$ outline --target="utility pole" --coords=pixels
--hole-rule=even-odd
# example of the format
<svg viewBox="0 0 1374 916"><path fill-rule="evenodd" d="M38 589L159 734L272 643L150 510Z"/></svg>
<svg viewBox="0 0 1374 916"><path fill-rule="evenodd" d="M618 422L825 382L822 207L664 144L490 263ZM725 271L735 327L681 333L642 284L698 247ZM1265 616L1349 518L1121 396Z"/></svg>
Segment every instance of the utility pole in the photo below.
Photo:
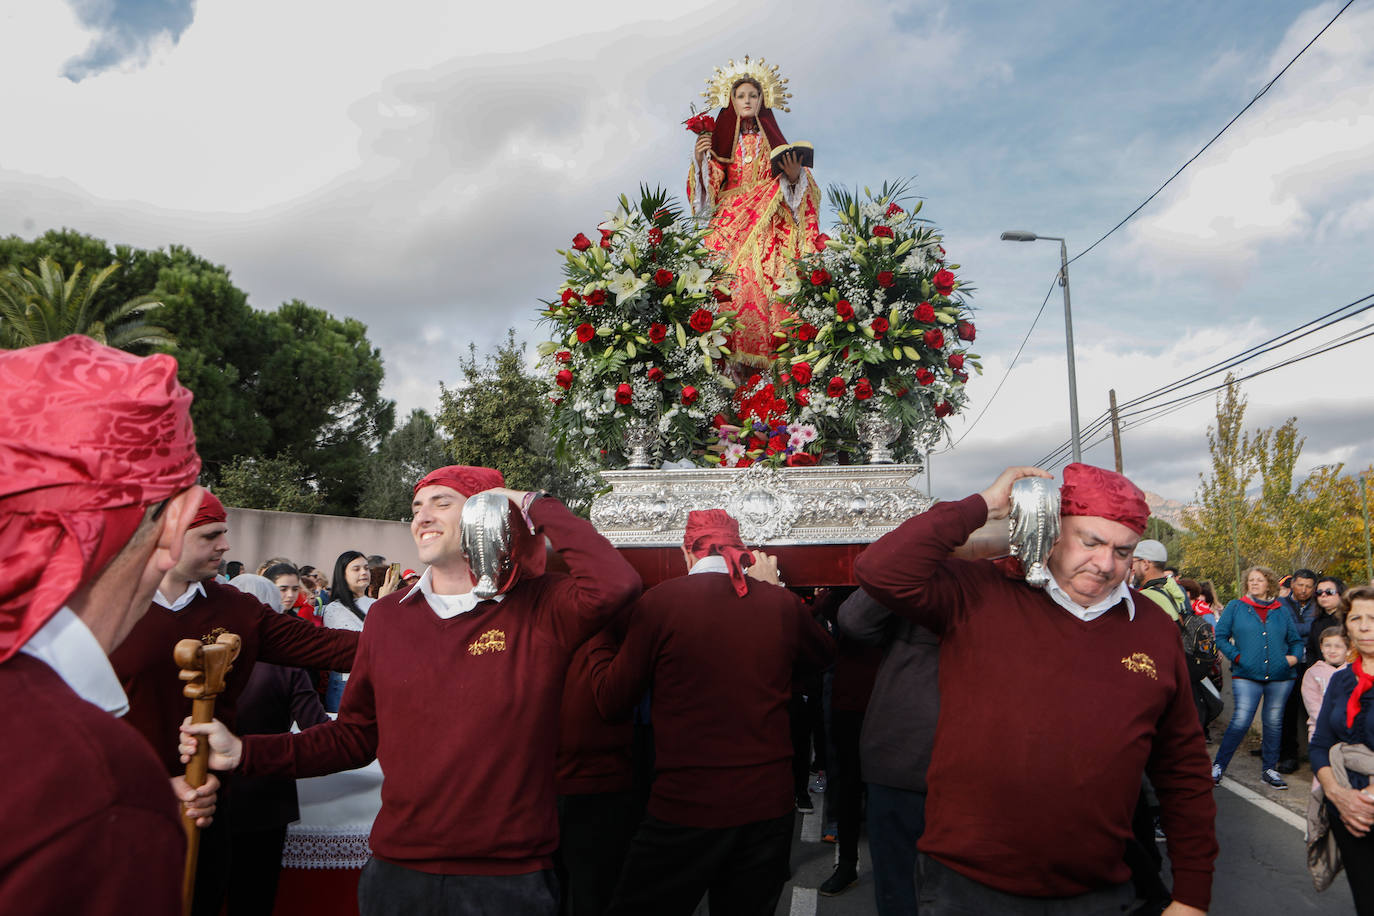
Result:
<svg viewBox="0 0 1374 916"><path fill-rule="evenodd" d="M1117 403L1114 389L1109 389L1112 436L1113 440L1115 461L1115 469L1118 474L1124 473L1123 468L1122 450Z"/></svg>

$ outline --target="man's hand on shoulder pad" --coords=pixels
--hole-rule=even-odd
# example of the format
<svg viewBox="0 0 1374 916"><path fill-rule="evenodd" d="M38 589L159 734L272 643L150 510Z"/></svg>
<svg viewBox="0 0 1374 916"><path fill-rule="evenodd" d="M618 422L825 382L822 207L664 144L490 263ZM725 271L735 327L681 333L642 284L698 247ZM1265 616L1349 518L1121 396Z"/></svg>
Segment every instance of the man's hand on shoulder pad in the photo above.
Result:
<svg viewBox="0 0 1374 916"><path fill-rule="evenodd" d="M1005 469L989 488L985 489L981 494L988 507L988 521L1007 518L1010 513L1012 484L1021 478L1036 477L1053 479L1053 475L1039 468L1031 466L1016 466Z"/></svg>

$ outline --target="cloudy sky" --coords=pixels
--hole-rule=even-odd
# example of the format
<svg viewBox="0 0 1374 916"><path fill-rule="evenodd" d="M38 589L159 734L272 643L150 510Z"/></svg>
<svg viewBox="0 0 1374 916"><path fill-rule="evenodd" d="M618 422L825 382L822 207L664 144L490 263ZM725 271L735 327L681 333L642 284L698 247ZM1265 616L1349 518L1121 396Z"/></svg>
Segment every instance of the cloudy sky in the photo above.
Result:
<svg viewBox="0 0 1374 916"><path fill-rule="evenodd" d="M1342 4L1240 0L1156 3L821 0L467 4L441 0L73 0L6 5L0 13L0 65L8 128L0 134L0 233L31 237L62 225L135 246L182 244L225 266L259 309L293 298L364 320L387 363L386 391L404 409L436 406L438 381L453 382L468 341L490 350L510 326L531 343L542 338L535 311L561 280L556 248L594 227L619 194L646 183L683 186L691 137L679 126L714 66L747 53L781 65L795 99L779 123L791 139L816 143L818 182L856 186L910 176L975 294L985 375L970 382L972 409L952 426L957 447L932 461L935 494L952 498L981 487L1005 464L1034 461L1069 438L1062 305L1057 289L1010 376L1006 370L1059 268L1055 243L1001 243L1006 228L1067 237L1071 257L1116 224L1220 129L1336 12ZM1256 105L1138 216L1070 268L1080 408L1085 429L1106 407L1110 387L1126 402L1374 291L1374 3L1356 2ZM1363 466L1374 460L1374 338L1247 382L1252 427L1298 416L1307 441L1300 470L1339 460ZM1212 396L1123 433L1126 470L1148 489L1187 501L1207 463L1205 431L1215 409ZM1240 368L1251 372L1371 324L1374 310ZM1111 465L1111 442L1088 449L1088 461Z"/></svg>

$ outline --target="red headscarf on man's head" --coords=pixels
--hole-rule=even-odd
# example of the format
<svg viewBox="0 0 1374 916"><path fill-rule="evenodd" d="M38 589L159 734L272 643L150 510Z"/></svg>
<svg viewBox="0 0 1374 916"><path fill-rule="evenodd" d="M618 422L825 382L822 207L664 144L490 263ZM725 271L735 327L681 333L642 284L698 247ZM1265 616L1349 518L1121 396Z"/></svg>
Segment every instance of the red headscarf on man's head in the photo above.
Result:
<svg viewBox="0 0 1374 916"><path fill-rule="evenodd" d="M436 469L430 472L414 485L413 493L417 493L423 487L434 485L448 486L466 497L487 490L504 486L504 478L499 470L484 467L455 465Z"/></svg>
<svg viewBox="0 0 1374 916"><path fill-rule="evenodd" d="M125 546L150 505L175 495L195 483L200 467L190 415L191 394L176 381L176 360L163 354L142 359L75 334L57 342L0 353L0 390L6 393L6 411L0 426L0 556L4 556L4 575L0 579L0 663L8 659Z"/></svg>
<svg viewBox="0 0 1374 916"><path fill-rule="evenodd" d="M187 528L192 529L210 524L227 522L227 513L221 501L212 493L208 490L204 490L201 503L197 512Z"/></svg>
<svg viewBox="0 0 1374 916"><path fill-rule="evenodd" d="M1102 517L1122 524L1139 534L1144 533L1150 512L1142 491L1123 475L1101 468L1080 463L1074 463L1064 467L1060 515Z"/></svg>
<svg viewBox="0 0 1374 916"><path fill-rule="evenodd" d="M703 556L716 553L725 559L731 581L737 594L743 596L749 590L744 568L753 563L752 554L740 539L738 522L723 509L689 510L684 535L684 546L692 555Z"/></svg>

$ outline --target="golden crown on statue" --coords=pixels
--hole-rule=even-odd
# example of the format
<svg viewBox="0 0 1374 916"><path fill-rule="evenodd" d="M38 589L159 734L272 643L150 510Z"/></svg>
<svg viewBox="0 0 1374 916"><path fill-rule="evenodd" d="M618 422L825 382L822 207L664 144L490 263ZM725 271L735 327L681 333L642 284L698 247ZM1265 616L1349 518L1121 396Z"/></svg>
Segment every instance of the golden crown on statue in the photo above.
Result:
<svg viewBox="0 0 1374 916"><path fill-rule="evenodd" d="M763 103L767 108L791 112L787 103L791 96L787 88L788 80L780 76L778 65L767 66L763 57L753 61L747 54L740 64L731 59L724 68L716 67L712 76L707 78L707 89L701 94L712 107L723 108L730 105L730 92L736 81L748 77L757 80L762 87Z"/></svg>

